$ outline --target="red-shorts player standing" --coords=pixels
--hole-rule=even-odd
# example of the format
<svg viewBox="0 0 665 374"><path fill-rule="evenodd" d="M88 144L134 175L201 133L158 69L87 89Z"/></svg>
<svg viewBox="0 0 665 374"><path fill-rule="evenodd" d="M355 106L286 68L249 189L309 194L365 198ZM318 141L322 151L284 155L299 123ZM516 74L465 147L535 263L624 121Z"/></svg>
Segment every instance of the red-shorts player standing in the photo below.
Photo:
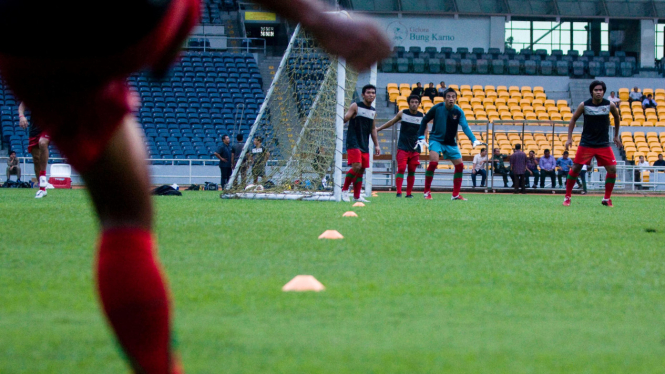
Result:
<svg viewBox="0 0 665 374"><path fill-rule="evenodd" d="M117 0L94 4L81 0L54 2L35 0L0 0L0 71L17 97L31 109L33 120L41 125L71 164L80 172L87 186L100 221L101 231L95 273L99 297L108 321L125 353L134 372L149 374L182 373L171 346L170 317L170 301L162 273L154 253L155 247L152 233L153 215L145 148L131 110L134 100L126 83L127 75L148 66L158 77L164 75L199 16L199 0ZM331 13L320 2L305 0L256 0L293 21L299 22L315 36L329 52L342 55L355 68L363 70L390 53L389 42L376 26L361 19L347 19ZM25 28L24 17L27 13L36 29Z"/></svg>
<svg viewBox="0 0 665 374"><path fill-rule="evenodd" d="M370 202L361 196L362 181L365 169L369 167L369 138L372 137L375 147L374 151L377 156L381 153L377 138L377 131L375 125L376 110L371 105L375 99L376 95L376 88L372 85L365 85L362 89L362 101L352 103L344 117L344 122L348 122L347 136L346 141L348 164L351 168L346 175L344 184L342 188L342 201L350 201L348 189L353 182L354 189L354 200L361 202Z"/></svg>
<svg viewBox="0 0 665 374"><path fill-rule="evenodd" d="M19 117L19 126L24 129L28 128L29 136L28 150L32 155L35 174L36 178L38 178L39 189L36 193L35 198L42 198L47 196L46 186L48 185L46 175L49 156L49 148L50 138L38 125L33 122L29 123L25 115L25 105L21 102L18 109Z"/></svg>
<svg viewBox="0 0 665 374"><path fill-rule="evenodd" d="M396 181L397 197L401 197L404 174L408 167L406 198L412 198L412 191L415 179L415 170L420 163L419 159L420 153L420 149L417 145L418 139L418 131L424 114L418 110L420 103L420 97L416 95L410 95L408 99L409 108L399 112L394 118L377 128L377 132L390 127L396 123L401 121L400 132L397 148L398 148L396 157L397 165Z"/></svg>
<svg viewBox="0 0 665 374"><path fill-rule="evenodd" d="M566 182L566 193L563 204L570 207L572 190L584 165L588 165L594 156L599 166L604 166L607 172L605 183L605 194L601 204L612 208L611 194L616 180L616 159L609 140L610 112L614 118L615 130L613 139L618 148L622 145L619 137L620 123L620 116L615 104L604 98L606 87L604 82L595 80L590 84L589 89L592 98L580 104L570 120L568 131L568 139L565 144L566 151L572 143L572 136L575 125L580 116L584 115L583 131L580 143Z"/></svg>

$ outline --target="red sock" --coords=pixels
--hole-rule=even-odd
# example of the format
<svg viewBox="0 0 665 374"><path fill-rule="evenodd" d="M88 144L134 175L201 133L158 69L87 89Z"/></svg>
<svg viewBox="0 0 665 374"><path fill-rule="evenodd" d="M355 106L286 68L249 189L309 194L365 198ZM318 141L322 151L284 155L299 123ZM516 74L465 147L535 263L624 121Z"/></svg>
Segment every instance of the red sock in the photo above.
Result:
<svg viewBox="0 0 665 374"><path fill-rule="evenodd" d="M360 198L361 191L363 179L363 177L365 169L363 167L356 175L356 176L355 180L353 184L354 192L354 198L356 199Z"/></svg>
<svg viewBox="0 0 665 374"><path fill-rule="evenodd" d="M353 170L354 169L350 169L347 173L346 175L344 184L342 190L347 192L352 182L356 179L356 175Z"/></svg>
<svg viewBox="0 0 665 374"><path fill-rule="evenodd" d="M172 368L169 299L162 274L153 252L153 238L148 230L137 228L117 228L103 231L97 257L97 286L102 305L108 320L134 371L138 373L147 373L171 374Z"/></svg>
<svg viewBox="0 0 665 374"><path fill-rule="evenodd" d="M430 192L434 173L438 166L438 162L429 162L426 172L425 181L425 187L424 191L425 193Z"/></svg>
<svg viewBox="0 0 665 374"><path fill-rule="evenodd" d="M39 179L41 179L42 175L45 179L46 175L46 171L45 170L41 170L39 174ZM39 181L40 190L45 191L46 187L46 184L42 185L41 181Z"/></svg>
<svg viewBox="0 0 665 374"><path fill-rule="evenodd" d="M397 193L400 194L402 193L402 188L404 176L404 174L406 167L402 167L404 168L399 168L397 173L396 176L395 182L396 182Z"/></svg>
<svg viewBox="0 0 665 374"><path fill-rule="evenodd" d="M609 174L609 172L606 176L605 187L605 192L604 199L610 199L616 179L616 173L614 174Z"/></svg>
<svg viewBox="0 0 665 374"><path fill-rule="evenodd" d="M413 188L415 180L415 167L411 168L410 166L408 173L407 180L407 185L406 194L411 196Z"/></svg>
<svg viewBox="0 0 665 374"><path fill-rule="evenodd" d="M569 198L571 197L573 188L577 181L577 179L579 175L579 173L575 173L572 168L571 168L567 177L566 184L566 191L565 196Z"/></svg>
<svg viewBox="0 0 665 374"><path fill-rule="evenodd" d="M464 167L463 162L459 164L454 166L453 190L452 196L454 197L458 196L460 191L463 177L463 171Z"/></svg>

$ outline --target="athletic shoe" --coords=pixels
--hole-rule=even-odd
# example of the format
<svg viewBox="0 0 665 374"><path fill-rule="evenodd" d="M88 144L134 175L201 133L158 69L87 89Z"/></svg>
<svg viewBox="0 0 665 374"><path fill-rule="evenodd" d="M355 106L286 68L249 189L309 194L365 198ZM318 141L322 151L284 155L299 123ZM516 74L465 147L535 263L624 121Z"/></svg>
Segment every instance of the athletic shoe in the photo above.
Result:
<svg viewBox="0 0 665 374"><path fill-rule="evenodd" d="M457 200L466 201L468 200L461 195L457 195L459 196L453 196L451 197L451 201Z"/></svg>
<svg viewBox="0 0 665 374"><path fill-rule="evenodd" d="M569 197L565 197L564 199L563 206L570 206L571 204L571 198Z"/></svg>
<svg viewBox="0 0 665 374"><path fill-rule="evenodd" d="M611 208L613 208L612 200L610 199L603 199L601 202L601 204L607 206Z"/></svg>
<svg viewBox="0 0 665 374"><path fill-rule="evenodd" d="M48 189L55 189L55 188L52 184L47 182L46 187Z"/></svg>
<svg viewBox="0 0 665 374"><path fill-rule="evenodd" d="M47 196L47 191L43 190L38 190L35 197L36 198L38 199Z"/></svg>
<svg viewBox="0 0 665 374"><path fill-rule="evenodd" d="M370 201L365 199L362 195L358 198L354 198L355 203L356 202L369 203Z"/></svg>
<svg viewBox="0 0 665 374"><path fill-rule="evenodd" d="M413 198L413 195L406 195L405 198Z"/></svg>
<svg viewBox="0 0 665 374"><path fill-rule="evenodd" d="M398 197L402 197L402 194L401 193L397 193L396 196L396 197L400 198Z"/></svg>
<svg viewBox="0 0 665 374"><path fill-rule="evenodd" d="M345 202L350 202L350 197L348 189L347 191L342 191L342 200Z"/></svg>
<svg viewBox="0 0 665 374"><path fill-rule="evenodd" d="M424 194L424 198L427 200L432 200L431 192L425 192Z"/></svg>

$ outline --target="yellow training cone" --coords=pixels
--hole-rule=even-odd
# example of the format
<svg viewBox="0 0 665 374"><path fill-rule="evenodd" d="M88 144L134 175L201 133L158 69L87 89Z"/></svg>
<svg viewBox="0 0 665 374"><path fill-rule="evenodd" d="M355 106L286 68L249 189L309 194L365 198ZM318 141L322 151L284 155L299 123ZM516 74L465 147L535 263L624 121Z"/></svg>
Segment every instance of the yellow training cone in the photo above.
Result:
<svg viewBox="0 0 665 374"><path fill-rule="evenodd" d="M343 214L343 217L358 217L358 216L355 212L351 211L348 211Z"/></svg>
<svg viewBox="0 0 665 374"><path fill-rule="evenodd" d="M364 203L360 202L355 202L357 203L353 204L353 207L364 207L365 205Z"/></svg>
<svg viewBox="0 0 665 374"><path fill-rule="evenodd" d="M282 287L282 291L293 291L297 292L308 291L320 291L325 290L325 286L324 286L315 278L311 275L298 275L295 277L285 285Z"/></svg>
<svg viewBox="0 0 665 374"><path fill-rule="evenodd" d="M372 197L378 197L378 194L374 192L372 192Z"/></svg>
<svg viewBox="0 0 665 374"><path fill-rule="evenodd" d="M321 239L342 239L344 238L338 231L334 230L326 230L325 232L321 234L318 238Z"/></svg>

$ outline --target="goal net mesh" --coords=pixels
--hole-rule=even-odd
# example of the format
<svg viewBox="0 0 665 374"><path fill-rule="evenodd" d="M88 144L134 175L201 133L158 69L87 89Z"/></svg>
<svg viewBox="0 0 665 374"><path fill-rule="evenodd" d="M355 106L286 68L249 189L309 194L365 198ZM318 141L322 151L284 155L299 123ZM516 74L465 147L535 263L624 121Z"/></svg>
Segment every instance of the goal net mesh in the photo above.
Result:
<svg viewBox="0 0 665 374"><path fill-rule="evenodd" d="M323 52L311 34L298 27L280 64L265 101L253 126L226 190L225 197L259 198L309 198L332 196L335 182L342 183L334 180L335 157L336 149L336 138L343 135L336 133L338 76L338 59ZM344 70L345 80L345 102L339 104L348 109L354 95L358 74L347 66Z"/></svg>

